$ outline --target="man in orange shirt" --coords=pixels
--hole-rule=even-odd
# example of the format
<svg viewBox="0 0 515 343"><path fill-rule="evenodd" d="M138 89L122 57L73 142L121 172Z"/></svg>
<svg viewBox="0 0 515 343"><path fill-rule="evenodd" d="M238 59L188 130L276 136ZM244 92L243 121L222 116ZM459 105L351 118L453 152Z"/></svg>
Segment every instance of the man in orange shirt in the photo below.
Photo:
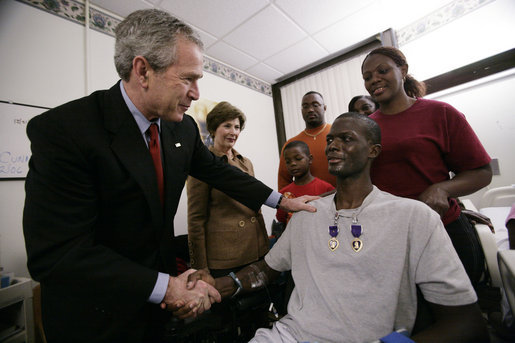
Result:
<svg viewBox="0 0 515 343"><path fill-rule="evenodd" d="M284 148L289 142L297 140L305 142L308 146L313 156L313 161L310 170L312 175L327 182L335 186L337 178L329 173L327 160L325 154L326 136L332 126L325 121L325 112L327 107L324 103L323 96L318 92L314 91L310 91L303 95L301 109L303 118L306 124L306 129L296 136L289 139L283 146L281 152L278 176L278 189L282 189L293 181L293 179L286 167L283 151Z"/></svg>

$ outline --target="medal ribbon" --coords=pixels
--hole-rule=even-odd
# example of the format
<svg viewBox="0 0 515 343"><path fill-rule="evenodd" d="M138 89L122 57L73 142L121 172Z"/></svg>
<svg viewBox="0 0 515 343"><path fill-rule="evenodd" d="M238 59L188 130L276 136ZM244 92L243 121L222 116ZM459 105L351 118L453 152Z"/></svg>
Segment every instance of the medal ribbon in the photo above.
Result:
<svg viewBox="0 0 515 343"><path fill-rule="evenodd" d="M356 223L357 224L352 223L354 224L351 224L351 231L352 235L356 238L358 238L360 237L362 233L362 229L361 225Z"/></svg>
<svg viewBox="0 0 515 343"><path fill-rule="evenodd" d="M339 231L337 226L329 226L329 232L330 236L334 238L338 235Z"/></svg>

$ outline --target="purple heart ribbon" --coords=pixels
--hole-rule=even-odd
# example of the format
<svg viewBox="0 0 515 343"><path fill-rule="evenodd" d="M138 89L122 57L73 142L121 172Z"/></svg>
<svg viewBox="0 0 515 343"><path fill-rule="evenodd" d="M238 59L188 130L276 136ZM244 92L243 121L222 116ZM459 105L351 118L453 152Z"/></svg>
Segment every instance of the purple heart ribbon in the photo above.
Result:
<svg viewBox="0 0 515 343"><path fill-rule="evenodd" d="M337 226L329 226L329 233L332 238L333 236L333 238L337 236L339 231Z"/></svg>
<svg viewBox="0 0 515 343"><path fill-rule="evenodd" d="M362 226L359 224L352 224L351 227L351 231L352 235L356 238L359 238L361 236L362 232Z"/></svg>

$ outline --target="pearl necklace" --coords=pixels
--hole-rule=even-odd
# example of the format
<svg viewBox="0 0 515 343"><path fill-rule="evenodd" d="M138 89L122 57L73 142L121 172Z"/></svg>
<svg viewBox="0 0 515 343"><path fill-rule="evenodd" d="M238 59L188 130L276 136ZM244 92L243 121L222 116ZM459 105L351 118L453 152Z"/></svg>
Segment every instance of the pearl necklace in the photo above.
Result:
<svg viewBox="0 0 515 343"><path fill-rule="evenodd" d="M327 122L322 128L321 130L314 134L312 134L308 133L305 129L303 132L308 136L313 137L314 140L316 140L316 137L322 133L325 129L327 125Z"/></svg>

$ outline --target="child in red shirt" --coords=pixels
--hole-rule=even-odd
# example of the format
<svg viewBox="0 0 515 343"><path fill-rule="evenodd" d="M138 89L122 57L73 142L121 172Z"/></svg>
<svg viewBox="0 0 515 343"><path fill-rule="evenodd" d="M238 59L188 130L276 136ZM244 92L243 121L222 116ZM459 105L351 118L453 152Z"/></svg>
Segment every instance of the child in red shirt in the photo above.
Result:
<svg viewBox="0 0 515 343"><path fill-rule="evenodd" d="M308 146L305 142L299 141L293 141L284 146L283 153L287 169L294 181L279 191L281 193L287 198L295 198L304 195L320 195L334 189L334 186L325 181L313 176L310 171L310 167L312 163L312 156ZM277 211L276 217L279 222L286 224L291 216L291 213L287 213L279 209Z"/></svg>

